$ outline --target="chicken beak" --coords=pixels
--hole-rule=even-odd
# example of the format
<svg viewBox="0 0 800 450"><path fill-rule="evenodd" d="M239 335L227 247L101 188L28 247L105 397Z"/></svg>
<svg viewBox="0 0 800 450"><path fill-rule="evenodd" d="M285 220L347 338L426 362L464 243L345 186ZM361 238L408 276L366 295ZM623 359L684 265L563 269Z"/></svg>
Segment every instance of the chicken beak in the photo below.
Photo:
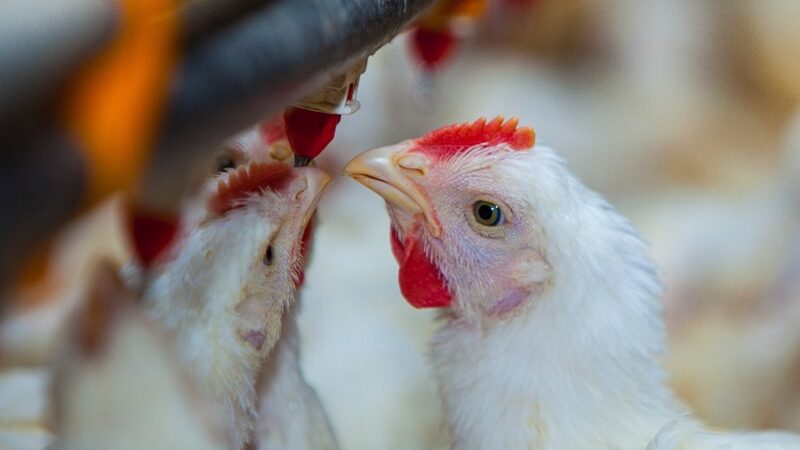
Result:
<svg viewBox="0 0 800 450"><path fill-rule="evenodd" d="M426 225L431 234L438 239L441 235L441 228L436 218L431 204L418 185L409 175L412 171L417 176L424 176L427 172L427 161L422 155L410 154L406 153L407 145L402 143L397 145L377 148L360 154L348 163L344 169L344 174L351 177L382 197L388 202L400 208L413 215L421 214L425 219Z"/></svg>
<svg viewBox="0 0 800 450"><path fill-rule="evenodd" d="M295 169L306 182L306 186L302 191L298 192L298 196L302 196L300 200L300 209L302 212L302 219L301 224L303 228L308 223L316 209L322 195L331 180L331 176L319 169L312 167L301 167Z"/></svg>

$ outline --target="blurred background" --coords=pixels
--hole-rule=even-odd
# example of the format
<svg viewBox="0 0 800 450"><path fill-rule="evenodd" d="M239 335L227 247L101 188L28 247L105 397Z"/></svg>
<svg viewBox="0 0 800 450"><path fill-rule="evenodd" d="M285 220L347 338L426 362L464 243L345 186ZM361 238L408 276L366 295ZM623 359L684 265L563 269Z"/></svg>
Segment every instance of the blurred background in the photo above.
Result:
<svg viewBox="0 0 800 450"><path fill-rule="evenodd" d="M789 0L495 0L430 86L409 54L407 35L400 36L371 56L359 87L360 112L343 118L331 146L316 160L318 166L337 174L351 157L364 150L417 136L445 124L498 115L514 116L537 131L537 144L555 147L587 185L610 199L650 242L667 292L664 299L671 345L665 361L678 395L711 425L724 427L800 429L800 25L800 2ZM397 268L388 246L389 225L381 199L351 180L338 176L322 201L312 257L307 271L300 318L305 375L320 394L344 449L429 449L439 443L439 412L431 368L426 357L427 342L437 326L435 312L414 310L401 298L396 281ZM52 347L59 308L73 300L94 254L110 254L124 262L130 253L120 236L119 200L112 199L78 219L59 234L48 267L49 283L19 291L0 331L4 367L34 367L45 363Z"/></svg>

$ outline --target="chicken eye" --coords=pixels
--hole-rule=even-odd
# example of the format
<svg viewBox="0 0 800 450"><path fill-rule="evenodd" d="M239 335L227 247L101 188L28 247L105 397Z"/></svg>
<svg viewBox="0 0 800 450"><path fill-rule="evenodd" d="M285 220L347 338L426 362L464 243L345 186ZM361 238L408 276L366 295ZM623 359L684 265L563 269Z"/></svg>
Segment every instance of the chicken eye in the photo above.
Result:
<svg viewBox="0 0 800 450"><path fill-rule="evenodd" d="M271 245L267 247L263 260L263 263L267 266L273 265L272 264L274 259L272 246Z"/></svg>
<svg viewBox="0 0 800 450"><path fill-rule="evenodd" d="M486 226L493 227L502 223L504 219L502 211L498 205L484 201L476 201L473 205L473 214L477 222Z"/></svg>
<svg viewBox="0 0 800 450"><path fill-rule="evenodd" d="M236 162L230 157L221 157L217 164L216 171L220 173L230 169L234 169L236 166Z"/></svg>

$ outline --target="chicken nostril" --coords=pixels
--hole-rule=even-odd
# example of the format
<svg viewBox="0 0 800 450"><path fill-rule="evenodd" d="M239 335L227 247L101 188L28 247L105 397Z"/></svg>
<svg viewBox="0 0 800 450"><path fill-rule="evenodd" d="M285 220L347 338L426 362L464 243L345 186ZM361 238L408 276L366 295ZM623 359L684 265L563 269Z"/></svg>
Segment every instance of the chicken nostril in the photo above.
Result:
<svg viewBox="0 0 800 450"><path fill-rule="evenodd" d="M303 197L304 193L308 190L308 185L309 184L305 183L304 186L297 191L294 197L296 201L300 201Z"/></svg>
<svg viewBox="0 0 800 450"><path fill-rule="evenodd" d="M294 201L299 201L303 198L304 194L309 188L309 183L307 179L303 176L299 176L294 179L291 184L284 192L292 196Z"/></svg>
<svg viewBox="0 0 800 450"><path fill-rule="evenodd" d="M423 155L415 153L410 153L399 156L396 160L396 164L402 169L409 171L414 172L418 175L424 176L428 173L429 160Z"/></svg>

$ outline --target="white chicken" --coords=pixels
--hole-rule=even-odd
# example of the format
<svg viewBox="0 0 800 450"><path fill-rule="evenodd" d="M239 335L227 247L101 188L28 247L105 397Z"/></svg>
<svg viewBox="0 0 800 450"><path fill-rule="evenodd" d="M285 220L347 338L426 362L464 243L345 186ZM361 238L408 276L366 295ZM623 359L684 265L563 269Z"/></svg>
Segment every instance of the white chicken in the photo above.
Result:
<svg viewBox="0 0 800 450"><path fill-rule="evenodd" d="M241 448L245 442L268 442L271 448L336 448L336 439L314 390L304 382L298 363L299 353L293 294L302 275L309 220L330 177L315 168L294 169L280 162L291 161L291 152L284 136L268 124L260 129L252 129L230 141L217 162L222 168L185 207L181 218L183 234L169 254L146 269L130 264L125 270L130 285L144 291L144 307L155 322L155 329L164 324L178 340L175 353L181 356L195 379L191 381L212 393L228 423L227 448ZM21 429L17 422L42 423L42 410L49 408L45 399L41 408L1 419L0 442L25 443L26 448L43 448L49 437L45 427ZM44 387L50 372L46 368L4 373L0 390L30 386L36 396L28 396L24 404L29 410L37 405L34 399L47 397ZM48 325L54 337L62 327L72 327L66 316L76 302L57 304ZM110 361L106 377L123 370ZM262 364L280 335L281 341L266 364ZM80 365L81 359L76 357L75 371L91 370ZM146 396L134 408L153 400ZM133 354L145 352L135 348ZM15 409L7 405L2 411Z"/></svg>
<svg viewBox="0 0 800 450"><path fill-rule="evenodd" d="M266 122L231 139L217 160L219 175L210 180L185 209L182 221L189 230L187 238L179 244L167 261L156 265L157 278L148 282L146 305L150 311L178 335L180 350L204 380L221 398L236 431L236 449L249 441L260 447L301 449L305 448L336 449L335 437L316 393L304 380L299 365L299 339L296 326L294 296L303 276L303 261L311 228L310 221L322 190L329 181L329 176L314 168L291 169L285 162L293 157L279 120ZM284 180L293 170L304 175L294 180ZM199 310L192 306L200 297L208 302ZM277 183L279 192L261 191ZM293 200L303 189L307 190L298 203ZM228 206L244 206L229 211Z"/></svg>
<svg viewBox="0 0 800 450"><path fill-rule="evenodd" d="M112 264L100 264L95 272L88 295L71 318L65 340L59 348L55 369L50 417L57 439L55 447L60 450L126 450L130 449L221 450L231 447L224 430L224 421L206 394L176 362L174 342L141 314L135 303L138 299L125 288Z"/></svg>
<svg viewBox="0 0 800 450"><path fill-rule="evenodd" d="M302 270L302 237L322 192L331 177L316 168L293 169L285 164L253 159L248 161L226 160L222 172L208 184L198 200L204 207L191 209L181 218L185 231L173 248L150 268L145 277L144 306L150 317L175 334L179 352L198 382L212 393L228 421L227 428L233 449L241 449L250 441L258 413L257 382L264 362L280 337L283 314L293 302L295 290Z"/></svg>
<svg viewBox="0 0 800 450"><path fill-rule="evenodd" d="M362 153L347 165L345 172L386 199L392 225L391 246L399 265L400 291L414 307L441 307L444 323L432 341L432 356L448 430L454 449L644 449L800 449L800 437L782 432L742 434L711 433L689 416L666 384L667 375L660 362L666 344L659 283L646 246L631 225L601 197L576 180L553 150L534 146L533 131L501 118L445 127L416 139Z"/></svg>
<svg viewBox="0 0 800 450"><path fill-rule="evenodd" d="M294 301L283 313L281 336L261 372L257 384L258 406L258 419L255 430L254 441L259 449L332 450L338 449L337 440L326 413L314 389L305 381L300 362L300 337L296 321L301 306L298 292ZM255 160L264 160L292 164L293 156L284 128L283 120L279 117L239 134L227 142L219 162L226 164L240 164ZM312 218L302 239L302 256L306 265L313 236L312 229L316 220Z"/></svg>

